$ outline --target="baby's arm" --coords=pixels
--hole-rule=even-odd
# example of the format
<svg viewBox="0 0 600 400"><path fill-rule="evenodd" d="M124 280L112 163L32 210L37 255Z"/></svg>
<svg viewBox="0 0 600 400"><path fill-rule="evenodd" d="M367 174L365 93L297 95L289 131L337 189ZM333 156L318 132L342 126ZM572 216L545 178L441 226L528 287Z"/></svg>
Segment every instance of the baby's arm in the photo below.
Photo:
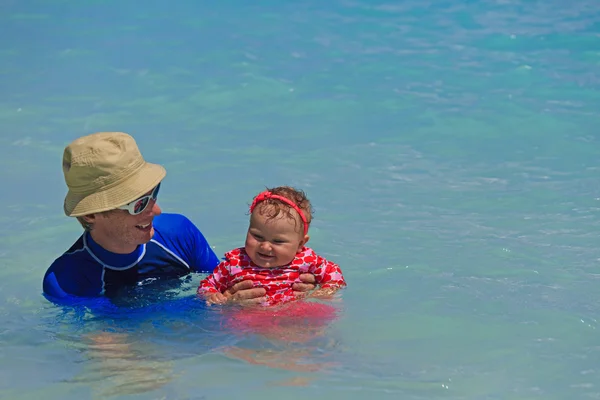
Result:
<svg viewBox="0 0 600 400"><path fill-rule="evenodd" d="M330 297L340 289L343 287L347 286L340 267L336 264L318 255L314 268L311 268L311 272L315 275L316 280L320 287L308 295L311 297Z"/></svg>
<svg viewBox="0 0 600 400"><path fill-rule="evenodd" d="M229 285L229 281L231 277L228 262L225 260L220 263L215 269L212 274L208 276L200 282L197 293L206 299L207 303L212 304L222 304L226 302L227 298L223 293Z"/></svg>

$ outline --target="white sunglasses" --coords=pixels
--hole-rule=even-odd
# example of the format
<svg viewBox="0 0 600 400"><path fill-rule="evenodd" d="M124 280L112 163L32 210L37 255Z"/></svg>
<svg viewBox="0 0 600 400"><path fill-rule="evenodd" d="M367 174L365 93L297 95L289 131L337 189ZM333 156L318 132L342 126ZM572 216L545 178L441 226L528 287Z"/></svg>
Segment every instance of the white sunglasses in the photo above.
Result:
<svg viewBox="0 0 600 400"><path fill-rule="evenodd" d="M150 203L150 199L156 201L159 192L160 186L160 182L153 190L151 194L141 197L125 205L119 207L117 209L126 210L132 215L137 215L143 212L147 208Z"/></svg>

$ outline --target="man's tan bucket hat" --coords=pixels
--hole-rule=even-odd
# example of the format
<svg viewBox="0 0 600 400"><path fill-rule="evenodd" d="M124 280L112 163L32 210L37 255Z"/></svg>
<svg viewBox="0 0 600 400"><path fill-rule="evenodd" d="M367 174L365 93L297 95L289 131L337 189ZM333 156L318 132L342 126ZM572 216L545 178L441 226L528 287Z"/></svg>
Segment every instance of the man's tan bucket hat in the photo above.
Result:
<svg viewBox="0 0 600 400"><path fill-rule="evenodd" d="M67 216L76 217L115 209L132 201L146 194L160 183L166 175L166 171L163 166L146 162L141 154L133 137L125 133L119 132L99 132L78 138L66 147L63 154L63 170L65 181L69 189L64 201L64 211Z"/></svg>

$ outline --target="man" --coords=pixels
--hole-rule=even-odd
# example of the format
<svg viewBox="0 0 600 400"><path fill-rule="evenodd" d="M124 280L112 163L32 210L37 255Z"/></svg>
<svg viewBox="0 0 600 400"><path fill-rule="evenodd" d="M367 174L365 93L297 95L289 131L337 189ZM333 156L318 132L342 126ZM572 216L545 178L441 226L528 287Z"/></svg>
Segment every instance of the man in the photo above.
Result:
<svg viewBox="0 0 600 400"><path fill-rule="evenodd" d="M84 229L84 233L63 255L54 261L45 274L43 282L44 294L51 299L64 300L105 296L109 298L117 297L133 286L139 286L156 281L182 277L194 272L212 272L219 260L198 228L185 216L177 214L164 214L156 202L161 182L166 175L165 167L145 161L133 137L122 132L101 132L78 138L65 148L63 156L63 171L68 190L64 203L64 211L67 216L76 217ZM231 287L225 294L232 301L260 302L265 294L265 289L252 287L252 283L247 281ZM304 274L294 288L299 294L314 288L314 275Z"/></svg>

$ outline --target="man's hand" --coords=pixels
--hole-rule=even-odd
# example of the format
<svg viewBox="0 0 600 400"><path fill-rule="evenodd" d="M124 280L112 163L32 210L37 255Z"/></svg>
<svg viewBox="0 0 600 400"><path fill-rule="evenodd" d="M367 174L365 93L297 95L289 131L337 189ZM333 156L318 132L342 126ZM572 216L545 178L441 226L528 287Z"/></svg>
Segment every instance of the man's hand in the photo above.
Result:
<svg viewBox="0 0 600 400"><path fill-rule="evenodd" d="M299 278L302 282L293 283L292 288L296 297L301 298L306 296L310 291L314 290L316 286L315 284L316 280L314 275L310 273L304 273L299 276Z"/></svg>
<svg viewBox="0 0 600 400"><path fill-rule="evenodd" d="M211 293L205 296L206 303L209 305L216 304L223 304L227 302L227 297L218 291L217 293Z"/></svg>
<svg viewBox="0 0 600 400"><path fill-rule="evenodd" d="M254 288L252 281L243 281L239 282L226 290L223 294L228 302L234 302L246 305L258 304L265 300L266 290L263 288Z"/></svg>
<svg viewBox="0 0 600 400"><path fill-rule="evenodd" d="M323 289L322 288L315 290L309 294L311 298L316 298L327 299L331 300L337 291L341 289L341 287L333 287L329 288Z"/></svg>

